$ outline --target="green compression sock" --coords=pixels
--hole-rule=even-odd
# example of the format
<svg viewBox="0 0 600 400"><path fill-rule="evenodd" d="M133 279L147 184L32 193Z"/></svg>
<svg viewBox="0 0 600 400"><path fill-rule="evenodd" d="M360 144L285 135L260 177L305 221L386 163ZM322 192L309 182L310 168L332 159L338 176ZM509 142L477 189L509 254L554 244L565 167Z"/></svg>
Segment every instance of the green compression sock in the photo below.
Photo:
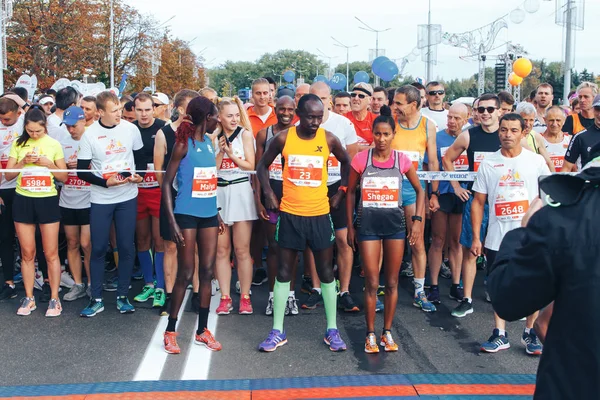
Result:
<svg viewBox="0 0 600 400"><path fill-rule="evenodd" d="M273 292L273 329L280 330L278 331L283 332L283 324L284 320L285 310L290 289L290 282L281 283L276 279Z"/></svg>
<svg viewBox="0 0 600 400"><path fill-rule="evenodd" d="M323 301L326 314L327 324L327 329L337 329L337 301L336 286L335 281L328 284L322 282L321 284Z"/></svg>

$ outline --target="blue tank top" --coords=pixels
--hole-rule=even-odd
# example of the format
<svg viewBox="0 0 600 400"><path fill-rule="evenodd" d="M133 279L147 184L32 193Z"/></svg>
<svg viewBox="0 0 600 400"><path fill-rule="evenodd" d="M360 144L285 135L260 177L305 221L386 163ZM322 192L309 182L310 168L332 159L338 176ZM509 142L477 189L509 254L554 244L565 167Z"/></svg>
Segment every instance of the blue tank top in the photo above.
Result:
<svg viewBox="0 0 600 400"><path fill-rule="evenodd" d="M192 141L192 139L188 139L188 147L186 156L181 161L178 170L176 180L177 178L178 192L175 201L175 206L174 213L203 218L214 217L217 213L217 175L215 153L211 141L207 138L203 141Z"/></svg>

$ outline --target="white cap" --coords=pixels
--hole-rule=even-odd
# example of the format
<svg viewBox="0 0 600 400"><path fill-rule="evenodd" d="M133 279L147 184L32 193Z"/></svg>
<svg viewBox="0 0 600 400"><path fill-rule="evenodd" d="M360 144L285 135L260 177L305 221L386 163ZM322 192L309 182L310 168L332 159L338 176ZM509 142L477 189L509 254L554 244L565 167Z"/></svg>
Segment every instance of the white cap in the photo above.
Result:
<svg viewBox="0 0 600 400"><path fill-rule="evenodd" d="M39 100L39 104L42 105L44 105L48 103L53 103L54 105L54 98L51 96L46 96Z"/></svg>
<svg viewBox="0 0 600 400"><path fill-rule="evenodd" d="M169 99L167 95L163 93L159 92L155 92L157 93L152 94L152 98L156 99L162 103L164 105L168 105L169 103Z"/></svg>

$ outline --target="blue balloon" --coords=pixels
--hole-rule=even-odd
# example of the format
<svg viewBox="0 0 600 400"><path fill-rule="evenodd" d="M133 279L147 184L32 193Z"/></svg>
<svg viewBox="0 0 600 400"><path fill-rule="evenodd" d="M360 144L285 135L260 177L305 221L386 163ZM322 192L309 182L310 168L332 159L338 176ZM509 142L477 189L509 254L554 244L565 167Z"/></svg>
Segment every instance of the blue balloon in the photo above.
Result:
<svg viewBox="0 0 600 400"><path fill-rule="evenodd" d="M363 71L359 71L355 73L354 78L354 82L355 84L362 83L368 83L369 81L369 76L367 72Z"/></svg>
<svg viewBox="0 0 600 400"><path fill-rule="evenodd" d="M380 56L376 58L372 61L371 68L374 74L379 76L379 69L381 65L387 61L391 61L390 60L388 57L384 56Z"/></svg>
<svg viewBox="0 0 600 400"><path fill-rule="evenodd" d="M387 61L385 62L379 66L378 71L378 76L383 80L388 82L393 80L398 75L399 71L399 70L396 64L392 61Z"/></svg>
<svg viewBox="0 0 600 400"><path fill-rule="evenodd" d="M347 79L345 75L341 73L337 73L335 74L334 74L329 83L330 87L335 90L341 90L345 89L347 81Z"/></svg>
<svg viewBox="0 0 600 400"><path fill-rule="evenodd" d="M293 82L295 78L295 72L290 70L287 70L283 75L284 80L289 83Z"/></svg>
<svg viewBox="0 0 600 400"><path fill-rule="evenodd" d="M314 82L327 82L327 78L323 75L318 75L314 78Z"/></svg>

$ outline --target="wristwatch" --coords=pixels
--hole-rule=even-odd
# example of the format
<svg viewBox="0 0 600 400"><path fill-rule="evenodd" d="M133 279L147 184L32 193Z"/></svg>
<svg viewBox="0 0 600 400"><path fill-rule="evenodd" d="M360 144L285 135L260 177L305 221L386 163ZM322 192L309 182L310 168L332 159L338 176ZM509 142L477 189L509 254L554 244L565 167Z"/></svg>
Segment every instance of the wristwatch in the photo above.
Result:
<svg viewBox="0 0 600 400"><path fill-rule="evenodd" d="M420 216L412 216L411 220L414 222L417 221L422 222L422 217Z"/></svg>
<svg viewBox="0 0 600 400"><path fill-rule="evenodd" d="M440 193L439 190L435 190L437 191L434 191L430 194L435 195L439 198L440 197Z"/></svg>

